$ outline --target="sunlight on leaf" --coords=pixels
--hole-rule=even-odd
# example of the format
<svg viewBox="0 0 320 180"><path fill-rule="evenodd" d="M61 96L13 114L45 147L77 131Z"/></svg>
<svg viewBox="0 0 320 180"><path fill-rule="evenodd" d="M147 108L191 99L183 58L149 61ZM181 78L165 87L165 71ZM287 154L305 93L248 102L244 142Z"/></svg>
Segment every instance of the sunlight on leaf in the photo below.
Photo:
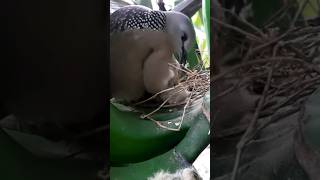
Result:
<svg viewBox="0 0 320 180"><path fill-rule="evenodd" d="M193 22L196 34L196 39L199 49L201 56L202 59L206 68L210 66L208 49L207 46L207 41L206 37L205 30L202 17L202 9L200 9L192 18L192 22Z"/></svg>

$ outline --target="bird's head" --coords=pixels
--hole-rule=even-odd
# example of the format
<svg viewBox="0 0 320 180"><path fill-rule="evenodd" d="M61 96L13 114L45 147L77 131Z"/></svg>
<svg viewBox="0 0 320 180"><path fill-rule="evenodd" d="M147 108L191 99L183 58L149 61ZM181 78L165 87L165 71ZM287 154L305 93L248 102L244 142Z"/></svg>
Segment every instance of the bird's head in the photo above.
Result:
<svg viewBox="0 0 320 180"><path fill-rule="evenodd" d="M175 55L179 62L184 65L186 64L187 57L187 53L193 46L195 42L195 31L192 23L189 17L179 12L171 11L167 11L165 12L166 16L166 24L165 28L166 32L170 35L173 42L174 47Z"/></svg>

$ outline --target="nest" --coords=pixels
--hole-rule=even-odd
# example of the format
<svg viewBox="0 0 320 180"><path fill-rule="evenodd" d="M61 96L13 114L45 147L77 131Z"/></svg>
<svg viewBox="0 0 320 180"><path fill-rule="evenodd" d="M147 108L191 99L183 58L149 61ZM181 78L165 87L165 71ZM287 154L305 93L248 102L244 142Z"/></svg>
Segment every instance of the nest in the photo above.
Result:
<svg viewBox="0 0 320 180"><path fill-rule="evenodd" d="M201 65L200 69L199 67L194 68L194 70L191 70L185 67L176 67L175 65L169 64L172 67L177 69L181 75L179 79L179 83L178 84L174 86L157 93L150 97L144 100L134 104L134 106L137 106L148 107L148 102L152 102L151 107L155 107L160 105L158 104L154 104L154 100L162 94L166 92L170 92L170 98L176 95L182 91L183 90L187 90L191 92L191 93L187 101L175 103L176 104L170 104L166 102L170 99L165 100L161 106L165 108L165 107L169 108L173 107L177 107L185 105L189 102L190 103L195 101L201 98L205 95L205 93L209 91L210 85L210 72L208 69L204 69Z"/></svg>
<svg viewBox="0 0 320 180"><path fill-rule="evenodd" d="M210 86L210 71L202 67L204 66L199 66L191 70L185 67L177 67L169 63L169 65L177 69L181 75L179 82L176 86L166 89L154 95L147 99L134 104L134 106L138 107L140 106L145 107L145 105L154 100L163 93L169 92L170 96L160 104L152 104L153 110L147 113L143 112L140 110L135 110L141 113L141 118L151 120L156 123L159 127L174 131L179 131L183 122L186 111L187 108L192 106L193 102L194 102L204 97L209 90ZM183 107L183 113L181 117L181 121L179 123L179 128L171 128L164 125L159 121L152 118L152 115L159 111L163 109L172 108L177 108L179 107ZM190 91L190 94L184 102L180 102L175 104L169 104L168 101L171 98L175 96L179 93L185 90ZM209 112L202 108L207 119L209 120Z"/></svg>
<svg viewBox="0 0 320 180"><path fill-rule="evenodd" d="M230 66L220 73L210 79L213 85L220 81L233 80L232 86L217 95L213 97L213 101L218 98L222 98L228 94L242 87L246 87L247 90L259 97L258 101L251 119L245 126L233 127L220 132L215 133L215 138L221 138L233 135L241 135L236 146L237 152L231 179L236 179L236 175L240 164L240 159L243 149L250 141L254 139L259 132L269 125L301 110L304 102L318 87L320 82L320 71L319 67L320 55L320 24L316 25L311 25L306 22L296 27L297 17L303 10L299 9L291 24L285 30L275 26L260 29L247 21L239 20L251 31L247 31L236 26L214 19L213 20L224 28L236 33L237 37L242 36L241 42L237 41L237 45L232 50L221 59L242 59L237 64Z"/></svg>
<svg viewBox="0 0 320 180"><path fill-rule="evenodd" d="M184 73L187 75L180 79L180 85L191 92L191 101L194 101L204 96L207 91L208 93L210 86L210 71L201 68L200 70L193 70L193 71L186 68L185 69Z"/></svg>

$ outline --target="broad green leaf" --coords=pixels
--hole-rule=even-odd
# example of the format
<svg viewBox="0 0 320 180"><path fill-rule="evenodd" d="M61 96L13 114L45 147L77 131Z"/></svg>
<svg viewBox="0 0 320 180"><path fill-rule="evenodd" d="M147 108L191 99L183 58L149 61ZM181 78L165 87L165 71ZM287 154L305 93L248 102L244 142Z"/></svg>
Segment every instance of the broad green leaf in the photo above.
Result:
<svg viewBox="0 0 320 180"><path fill-rule="evenodd" d="M194 123L199 113L201 113L202 100L194 103L192 108L187 108L180 131L173 131L160 127L150 120L141 118L141 113L133 112L121 111L111 104L110 109L110 120L111 118L110 127L110 157L111 163L116 164L139 162L146 160L168 151L180 142ZM183 106L182 109L170 112L157 112L152 118L161 122L161 124L167 127L175 129L179 127L181 121L183 110Z"/></svg>
<svg viewBox="0 0 320 180"><path fill-rule="evenodd" d="M132 163L118 167L112 166L110 170L111 174L111 179L146 179L151 176L156 172L160 170L167 170L173 172L181 168L186 167L190 163L192 163L195 159L208 144L209 142L209 124L207 120L203 114L199 112L193 119L193 121L185 122L187 127L189 122L189 127L190 126L182 140L170 149L167 150L161 154L157 155L150 159L142 162L136 163ZM164 130L156 129L150 129L156 131L164 131L161 133L165 133ZM157 147L163 150L163 147L160 143ZM135 145L138 147L143 148L140 143ZM149 139L148 143L152 143L153 139Z"/></svg>

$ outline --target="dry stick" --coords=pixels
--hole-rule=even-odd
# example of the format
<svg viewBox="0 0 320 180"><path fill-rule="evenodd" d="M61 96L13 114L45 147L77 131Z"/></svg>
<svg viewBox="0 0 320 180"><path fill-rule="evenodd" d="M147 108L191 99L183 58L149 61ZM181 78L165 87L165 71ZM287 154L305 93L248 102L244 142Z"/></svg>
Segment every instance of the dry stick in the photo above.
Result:
<svg viewBox="0 0 320 180"><path fill-rule="evenodd" d="M280 84L279 90L278 90L272 94L271 94L270 98L274 98L274 97L289 91L291 89L297 84L295 84L299 79L298 77L297 79L293 79L292 81L285 83L284 82L281 86ZM285 88L283 89L280 88Z"/></svg>
<svg viewBox="0 0 320 180"><path fill-rule="evenodd" d="M181 119L178 129L179 131L181 127L184 120L185 112L186 112L186 108L188 107L192 94L192 91L191 93L185 106L184 105L183 113L181 117Z"/></svg>
<svg viewBox="0 0 320 180"><path fill-rule="evenodd" d="M302 51L301 51L292 45L289 45L288 48L289 48L299 56L301 57L299 58L307 58Z"/></svg>
<svg viewBox="0 0 320 180"><path fill-rule="evenodd" d="M157 121L150 117L150 115L154 113L155 112L157 111L152 111L154 112L147 114L149 115L144 115L144 118L148 118L148 119L153 121L155 123L160 127L164 128L168 130L176 131L180 131L184 118L185 113L186 109L189 104L190 98L191 100L192 93L191 93L187 102L185 106L184 107L183 113L181 119L180 124L179 122L179 127L177 129L168 127L163 125L158 121ZM169 99L168 97L167 101ZM159 110L161 108L160 106Z"/></svg>
<svg viewBox="0 0 320 180"><path fill-rule="evenodd" d="M217 95L213 97L211 101L214 101L220 98L221 98L226 95L232 92L237 88L241 86L241 82L240 80L236 83L238 84L236 84L222 92L223 93L220 93Z"/></svg>
<svg viewBox="0 0 320 180"><path fill-rule="evenodd" d="M299 95L301 95L303 93L309 88L315 85L312 83L311 83L307 85L303 88L291 95L286 98L286 99L272 107L271 110L267 110L269 111L269 113L265 112L265 111L260 114L263 114L263 116L267 116L268 115L273 114L281 108L285 106L289 102L293 100L293 99L297 97L300 98ZM312 93L307 93L310 94Z"/></svg>
<svg viewBox="0 0 320 180"><path fill-rule="evenodd" d="M171 97L170 95L170 97L166 99L163 103L154 110L151 112L145 115L141 115L140 117L144 119L145 118L149 116L150 116L156 112L164 106L164 104L168 103L167 102Z"/></svg>
<svg viewBox="0 0 320 180"><path fill-rule="evenodd" d="M193 90L190 95L186 104L184 107L184 109L181 122L179 127L178 130L180 129L181 125L183 121L186 109L190 103L192 95L193 95L195 87L195 82L193 82ZM150 116L156 112L162 107L164 107L165 103L173 96L171 95L166 101L161 104L158 108L146 115L142 115L141 118L146 118ZM195 80L192 80L191 82L196 80L197 78L198 77L202 75L196 74L193 72L191 73L193 73L191 78L195 76ZM177 93L182 92L180 91L185 90L185 88L184 88L177 92ZM162 125L161 127L166 127ZM174 67L176 67L175 65ZM185 83L187 83L186 81ZM158 122L157 124L159 124Z"/></svg>
<svg viewBox="0 0 320 180"><path fill-rule="evenodd" d="M292 95L288 98L282 103L277 105L276 108L273 108L275 111L270 114L275 114L275 115L272 116L268 119L270 120L263 121L261 125L257 128L255 133L251 133L253 134L250 136L251 139L259 132L264 128L275 121L280 119L297 112L298 110L299 112L300 107L296 106L295 106L287 111L283 113L276 114L274 113L277 113L278 110L284 107L285 104L291 100L292 100L293 97L295 97L305 91L308 87L307 87ZM300 100L299 99L298 104L302 101ZM309 94L311 94L310 92Z"/></svg>
<svg viewBox="0 0 320 180"><path fill-rule="evenodd" d="M274 46L273 51L272 57L276 57L276 55L278 51L280 46L281 46L280 43L278 43Z"/></svg>
<svg viewBox="0 0 320 180"><path fill-rule="evenodd" d="M252 135L250 138L254 137L258 132L271 123L275 121L286 117L292 114L297 112L300 109L297 107L293 107L283 112L278 112L268 114L273 116L271 116L267 119L269 120L266 120L262 121L262 123ZM224 130L224 131L217 135L216 136L221 138L227 136L229 136L233 134L240 133L246 130L248 126L246 125L242 125L240 126L235 128L229 129ZM262 111L261 113L263 113Z"/></svg>
<svg viewBox="0 0 320 180"><path fill-rule="evenodd" d="M172 87L161 91L155 94L149 98L145 100L135 103L133 106L136 106L146 102L154 98L160 94L174 89L179 86L180 86L179 84L178 86Z"/></svg>
<svg viewBox="0 0 320 180"><path fill-rule="evenodd" d="M276 113L277 112L271 113L273 114L268 120L264 121L262 121L262 123L257 129L257 131L251 136L253 137L264 128L273 122L274 122L285 117L286 117L299 111L299 107L291 107L293 108L286 110L288 111Z"/></svg>
<svg viewBox="0 0 320 180"><path fill-rule="evenodd" d="M197 55L198 62L199 62L201 66L200 69L199 74L201 72L205 69L204 66L205 65L203 59L200 59ZM200 51L199 49L199 52L207 52L205 51ZM206 59L209 60L207 62L210 60ZM201 62L202 63L200 63L200 62Z"/></svg>
<svg viewBox="0 0 320 180"><path fill-rule="evenodd" d="M250 141L248 144L248 146L251 144L258 143L269 142L274 139L278 138L291 132L292 131L294 130L292 129L286 129L288 130L284 130L283 132L279 131L281 132L276 132L276 133L268 137L263 138Z"/></svg>
<svg viewBox="0 0 320 180"><path fill-rule="evenodd" d="M253 30L257 32L261 37L264 37L265 35L260 29L251 23L247 21L246 20L246 19L240 17L235 14L230 10L225 8L220 8L224 11L229 13L233 16L239 21L245 24Z"/></svg>
<svg viewBox="0 0 320 180"><path fill-rule="evenodd" d="M264 88L263 94L260 100L257 108L254 114L253 118L250 123L246 131L242 137L241 138L237 145L237 150L236 157L232 174L231 180L236 180L236 177L238 169L240 162L241 155L244 147L249 139L247 138L254 130L253 128L256 126L257 120L260 112L264 104L265 99L267 95L268 90L271 83L272 75L273 71L273 67L271 67L268 77L267 83Z"/></svg>
<svg viewBox="0 0 320 180"><path fill-rule="evenodd" d="M313 33L318 34L319 32L320 25L318 26L313 26L305 27L301 29L299 29L291 34L295 36L297 37L302 36L304 36L306 34L310 33L311 34Z"/></svg>
<svg viewBox="0 0 320 180"><path fill-rule="evenodd" d="M172 128L162 125L159 121L155 120L152 118L148 116L149 117L145 117L148 119L152 121L157 125L162 128L173 131L179 131L179 129Z"/></svg>
<svg viewBox="0 0 320 180"><path fill-rule="evenodd" d="M307 89L315 85L312 83L311 83L307 85L298 91L295 92L295 93L291 95L285 100L277 105L274 109L276 110L284 106L294 98L300 94L301 93L302 93ZM320 77L319 76L317 80L319 80Z"/></svg>
<svg viewBox="0 0 320 180"><path fill-rule="evenodd" d="M247 138L249 139L253 139L256 135L257 134L264 128L270 124L278 120L286 117L295 113L299 111L299 107L297 106L291 106L293 107L283 112L278 112L278 110L275 112L270 113L267 115L273 115L268 118L268 119L261 121L262 123L257 127L255 132L250 135L251 136ZM262 111L261 113L263 113Z"/></svg>
<svg viewBox="0 0 320 180"><path fill-rule="evenodd" d="M244 78L251 79L263 76L268 74L268 72L257 73L253 72L251 73L252 72L247 72L247 74L241 75L237 75L225 77L225 80L233 80L242 79Z"/></svg>
<svg viewBox="0 0 320 180"><path fill-rule="evenodd" d="M249 50L246 56L245 55L244 61L250 60L249 59L250 57L254 55L262 49L267 47L279 41L285 37L289 34L290 31L291 33L291 29L290 29L284 33L280 36L274 39L259 46L255 48L250 51Z"/></svg>
<svg viewBox="0 0 320 180"><path fill-rule="evenodd" d="M285 9L283 13L279 16L277 17L278 18L268 24L263 27L265 28L269 28L277 22L284 18L288 15L287 12L289 8Z"/></svg>
<svg viewBox="0 0 320 180"><path fill-rule="evenodd" d="M182 67L179 67L171 63L167 63L170 65L168 66L171 66L186 73L189 74L195 75L193 74L195 73L190 70L186 69L187 70L180 68Z"/></svg>
<svg viewBox="0 0 320 180"><path fill-rule="evenodd" d="M286 5L283 6L272 16L268 19L266 21L263 26L264 27L266 28L269 27L275 18L279 19L279 15L283 12L281 11L284 11L290 7Z"/></svg>
<svg viewBox="0 0 320 180"><path fill-rule="evenodd" d="M204 65L204 58L202 59L200 58L197 52L195 52L198 63L199 65L200 63L201 67L200 69L202 70ZM197 51L200 53L200 56L201 56L201 53L207 52L207 50L202 50L202 51L199 49L194 50Z"/></svg>
<svg viewBox="0 0 320 180"><path fill-rule="evenodd" d="M184 120L184 116L185 116L186 109L188 106L190 102L193 92L192 90L190 94L190 95L186 104L184 107L182 116L181 117L181 121L178 128L180 130L181 127ZM193 85L194 85L193 87L193 91L195 87L195 82Z"/></svg>
<svg viewBox="0 0 320 180"><path fill-rule="evenodd" d="M145 119L146 118L153 121L154 122L159 126L168 130L177 131L181 130L180 129L180 127L177 129L172 128L168 127L167 127L163 125L159 122L150 117L153 114L163 107L165 104L174 94L170 95L169 98L166 99L158 108L151 112L146 115L141 115L141 118ZM183 90L185 89L183 89L179 91L175 93L175 94L181 92Z"/></svg>
<svg viewBox="0 0 320 180"><path fill-rule="evenodd" d="M211 79L210 82L215 82L219 80L228 74L233 72L234 71L238 69L256 64L266 63L274 61L286 61L291 62L289 61L296 62L300 63L309 68L310 68L319 74L320 74L320 70L318 67L312 66L308 63L302 60L302 59L290 57L273 57L271 58L262 58L247 62L246 63L235 66L224 72L220 74L219 74Z"/></svg>
<svg viewBox="0 0 320 180"><path fill-rule="evenodd" d="M162 108L172 96L178 93L184 91L182 90L186 90L184 88L175 93L170 95L163 103L154 110L146 115L141 115L141 119L142 117L143 119L149 116L150 116Z"/></svg>
<svg viewBox="0 0 320 180"><path fill-rule="evenodd" d="M245 31L237 27L223 22L215 18L211 17L211 19L221 25L226 27L227 28L231 29L240 33L246 36L252 40L256 41L260 41L260 38L251 33Z"/></svg>
<svg viewBox="0 0 320 180"><path fill-rule="evenodd" d="M180 84L174 87L169 88L161 91L155 94L149 98L145 100L135 103L134 106L136 106L146 102L150 100L155 98L157 96L163 93L174 89L182 85ZM184 70L179 67L176 66L170 63L169 62L169 66L171 66L187 73L187 74L191 74L194 75L194 72L190 71L192 70L186 69Z"/></svg>

